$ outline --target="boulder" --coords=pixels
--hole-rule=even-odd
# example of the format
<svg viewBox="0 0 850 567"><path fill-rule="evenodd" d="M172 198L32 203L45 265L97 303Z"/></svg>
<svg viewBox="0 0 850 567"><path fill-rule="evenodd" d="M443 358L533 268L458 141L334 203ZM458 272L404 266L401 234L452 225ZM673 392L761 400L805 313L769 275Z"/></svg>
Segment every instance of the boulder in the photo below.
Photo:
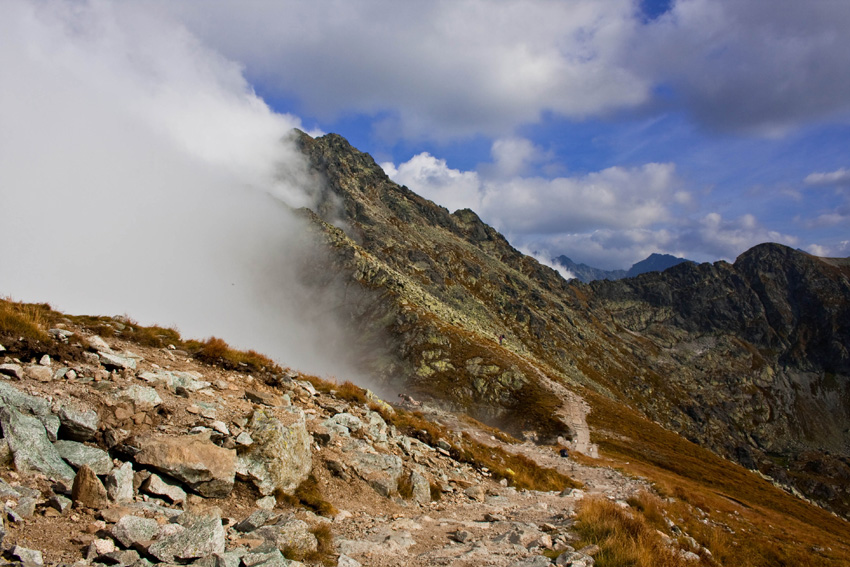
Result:
<svg viewBox="0 0 850 567"><path fill-rule="evenodd" d="M151 474L143 483L141 489L148 493L157 496L163 496L167 498L175 504L185 502L187 495L185 491L180 487L165 481L155 474Z"/></svg>
<svg viewBox="0 0 850 567"><path fill-rule="evenodd" d="M105 488L94 472L87 465L83 465L77 473L72 486L72 500L86 507L96 509L106 508L109 504L107 492Z"/></svg>
<svg viewBox="0 0 850 567"><path fill-rule="evenodd" d="M41 382L50 382L53 378L53 371L47 366L36 365L26 366L24 373L27 378Z"/></svg>
<svg viewBox="0 0 850 567"><path fill-rule="evenodd" d="M24 372L22 366L18 364L10 363L0 364L0 375L8 376L13 378L17 380L22 380L24 376Z"/></svg>
<svg viewBox="0 0 850 567"><path fill-rule="evenodd" d="M147 411L161 404L162 400L154 388L134 384L115 393L115 397L121 400L126 400L132 402L137 410L142 411Z"/></svg>
<svg viewBox="0 0 850 567"><path fill-rule="evenodd" d="M8 552L13 559L16 559L24 565L37 566L43 566L44 564L42 553L37 550L33 550L16 545Z"/></svg>
<svg viewBox="0 0 850 567"><path fill-rule="evenodd" d="M253 512L246 518L235 525L234 529L240 532L251 532L264 526L274 515L271 510L261 509Z"/></svg>
<svg viewBox="0 0 850 567"><path fill-rule="evenodd" d="M127 369L136 370L136 359L132 357L119 355L111 352L102 351L98 351L100 362L105 368L121 370Z"/></svg>
<svg viewBox="0 0 850 567"><path fill-rule="evenodd" d="M36 472L42 473L52 480L63 481L69 484L74 480L74 471L62 458L51 442L43 424L38 418L25 415L10 407L0 407L0 424L13 456L14 465L18 472L25 474Z"/></svg>
<svg viewBox="0 0 850 567"><path fill-rule="evenodd" d="M131 502L134 496L133 475L133 468L131 462L125 462L119 467L112 470L107 477L105 481L105 485L110 500L117 503Z"/></svg>
<svg viewBox="0 0 850 567"><path fill-rule="evenodd" d="M42 398L28 395L7 383L0 381L0 405L5 406L10 406L16 409L20 412L37 416L46 416L51 414L51 406L49 402Z"/></svg>
<svg viewBox="0 0 850 567"><path fill-rule="evenodd" d="M63 402L58 405L56 412L60 420L61 426L61 433L63 437L77 441L87 441L93 438L97 432L100 424L98 413L93 409L74 404Z"/></svg>
<svg viewBox="0 0 850 567"><path fill-rule="evenodd" d="M394 455L373 453L357 448L349 453L350 457L349 464L356 471L358 475L370 484L381 496L388 497L398 489L398 481L402 473L402 461L399 457ZM353 444L347 450L360 446Z"/></svg>
<svg viewBox="0 0 850 567"><path fill-rule="evenodd" d="M136 443L140 450L134 457L137 464L150 466L183 482L204 496L216 498L228 496L233 488L236 470L236 451L219 447L210 441L210 432L195 435L173 436L155 435L137 439Z"/></svg>
<svg viewBox="0 0 850 567"><path fill-rule="evenodd" d="M137 544L149 542L157 535L160 529L158 522L154 519L141 517L130 515L126 515L119 519L112 527L111 534L123 547L128 548Z"/></svg>
<svg viewBox="0 0 850 567"><path fill-rule="evenodd" d="M138 377L144 380L153 383L159 382L165 384L171 392L176 392L178 388L182 388L190 392L194 392L210 386L210 382L199 380L203 377L200 373L196 372L166 371L160 371L156 372L143 372Z"/></svg>
<svg viewBox="0 0 850 567"><path fill-rule="evenodd" d="M203 515L187 512L183 513L177 520L181 530L176 530L172 533L167 532L157 538L147 551L151 555L163 562L174 563L184 563L190 560L205 557L216 553L220 554L225 552L226 535L218 512L214 511Z"/></svg>
<svg viewBox="0 0 850 567"><path fill-rule="evenodd" d="M431 502L431 498L430 483L424 475L417 471L411 471L409 479L413 489L412 494L412 499L419 504L427 504Z"/></svg>
<svg viewBox="0 0 850 567"><path fill-rule="evenodd" d="M237 470L240 476L249 479L257 488L262 495L274 494L278 490L291 495L299 484L308 478L312 468L311 437L306 428L305 414L299 410L281 410L275 414L265 409L256 409L248 425L249 432L254 443L249 446L238 448Z"/></svg>
<svg viewBox="0 0 850 567"><path fill-rule="evenodd" d="M63 459L77 469L84 465L88 465L96 475L105 475L112 471L114 467L112 461L107 452L95 447L91 447L75 441L65 440L59 440L53 444L57 451Z"/></svg>

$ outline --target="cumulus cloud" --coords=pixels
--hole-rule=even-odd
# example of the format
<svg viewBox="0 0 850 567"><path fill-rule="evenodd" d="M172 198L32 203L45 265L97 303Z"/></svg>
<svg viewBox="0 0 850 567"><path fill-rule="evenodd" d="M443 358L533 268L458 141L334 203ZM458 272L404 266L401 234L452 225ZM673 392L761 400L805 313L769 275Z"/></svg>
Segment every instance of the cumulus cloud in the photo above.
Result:
<svg viewBox="0 0 850 567"><path fill-rule="evenodd" d="M850 170L843 168L830 172L814 172L810 174L804 179L804 184L812 186L827 186L850 187Z"/></svg>
<svg viewBox="0 0 850 567"><path fill-rule="evenodd" d="M322 315L340 300L329 288L320 302L299 281L304 258L316 254L288 207L311 203L311 182L295 148L285 139L299 119L271 111L244 79L240 66L213 51L179 24L132 3L5 1L0 31L0 196L5 214L0 227L0 241L6 243L5 264L0 273L0 294L31 301L47 301L69 312L127 314L147 324L175 325L188 337L220 336L233 344L266 352L286 364L320 373L345 373L345 333L337 320ZM309 311L319 302L322 311Z"/></svg>
<svg viewBox="0 0 850 567"><path fill-rule="evenodd" d="M552 179L514 175L483 176L474 171L461 171L449 167L445 161L423 152L398 166L383 164L389 176L420 194L451 209L468 208L475 210L497 228L508 233L558 233L568 231L577 232L609 227L622 228L646 227L670 218L672 208L687 201L690 195L681 189L672 164L651 163L632 168L614 167L573 177L559 177ZM493 147L494 165L486 169L498 171L517 171L514 161L505 167L504 147L498 140Z"/></svg>
<svg viewBox="0 0 850 567"><path fill-rule="evenodd" d="M850 5L845 2L819 2L803 3L787 0L766 4L759 0L677 0L668 13L648 24L632 37L633 49L628 51L631 62L627 68L659 85L666 85L702 124L713 129L776 137L809 122L838 117L846 120L850 111L850 76L845 72L850 64L850 38L846 33L850 20Z"/></svg>
<svg viewBox="0 0 850 567"><path fill-rule="evenodd" d="M396 139L462 137L476 134L501 135L522 124L538 121L544 111L580 118L640 104L650 95L650 83L620 64L624 42L638 25L632 0L550 2L545 0L511 0L495 3L482 0L441 0L433 2L396 2L373 0L354 3L330 0L278 2L199 0L161 3L162 9L175 12L188 27L229 56L245 63L249 75L274 93L296 98L308 113L328 118L352 112L383 116L379 129Z"/></svg>

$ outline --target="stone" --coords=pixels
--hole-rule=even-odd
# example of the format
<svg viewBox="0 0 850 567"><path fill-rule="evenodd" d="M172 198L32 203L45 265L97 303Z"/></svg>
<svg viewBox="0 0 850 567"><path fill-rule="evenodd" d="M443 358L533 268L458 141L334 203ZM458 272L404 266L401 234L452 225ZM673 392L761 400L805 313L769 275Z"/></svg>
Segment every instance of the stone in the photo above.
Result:
<svg viewBox="0 0 850 567"><path fill-rule="evenodd" d="M151 518L147 518L131 515L125 515L114 524L111 529L111 534L124 548L129 548L135 545L149 542L154 539L159 532L160 526L156 520Z"/></svg>
<svg viewBox="0 0 850 567"><path fill-rule="evenodd" d="M22 413L29 414L36 416L46 416L51 415L51 404L46 400L36 396L32 396L24 393L7 383L0 381L0 405L9 406Z"/></svg>
<svg viewBox="0 0 850 567"><path fill-rule="evenodd" d="M555 561L555 565L565 567L593 567L595 563L594 559L587 555L574 551L566 551L559 555Z"/></svg>
<svg viewBox="0 0 850 567"><path fill-rule="evenodd" d="M337 563L337 567L362 567L361 563L346 555L341 554L338 559Z"/></svg>
<svg viewBox="0 0 850 567"><path fill-rule="evenodd" d="M98 509L105 508L109 505L108 496L105 488L94 472L87 465L83 465L78 471L73 483L72 490L72 500L83 506L94 509Z"/></svg>
<svg viewBox="0 0 850 567"><path fill-rule="evenodd" d="M412 500L420 504L427 504L431 502L431 498L430 483L424 475L417 471L412 471L409 478L412 488Z"/></svg>
<svg viewBox="0 0 850 567"><path fill-rule="evenodd" d="M402 461L397 455L378 454L366 452L362 450L355 450L350 453L350 465L360 477L364 479L374 489L384 497L388 497L398 489L398 481L402 473Z"/></svg>
<svg viewBox="0 0 850 567"><path fill-rule="evenodd" d="M48 505L54 509L61 513L65 513L70 507L72 503L72 500L62 495L58 494L53 494L48 500Z"/></svg>
<svg viewBox="0 0 850 567"><path fill-rule="evenodd" d="M230 432L226 424L222 421L216 420L211 423L210 426L213 430L224 435L230 435Z"/></svg>
<svg viewBox="0 0 850 567"><path fill-rule="evenodd" d="M88 465L96 475L105 475L112 471L114 467L112 460L106 451L74 441L66 440L60 440L53 443L60 456L77 469L84 465Z"/></svg>
<svg viewBox="0 0 850 567"><path fill-rule="evenodd" d="M378 413L370 410L366 415L368 422L364 425L367 436L377 442L388 442L387 434L388 428L386 423Z"/></svg>
<svg viewBox="0 0 850 567"><path fill-rule="evenodd" d="M39 361L39 365L48 367L51 366L51 360L49 355L46 354L42 356L42 357Z"/></svg>
<svg viewBox="0 0 850 567"><path fill-rule="evenodd" d="M478 485L474 485L469 487L464 490L464 494L471 499L476 501L481 502L485 501L486 496L486 492L482 486Z"/></svg>
<svg viewBox="0 0 850 567"><path fill-rule="evenodd" d="M466 543L471 541L474 537L472 533L466 530L457 530L452 536L453 540L459 543Z"/></svg>
<svg viewBox="0 0 850 567"><path fill-rule="evenodd" d="M245 390L245 398L250 401L256 404L260 404L272 407L275 407L281 405L281 400L277 395L261 391L251 390Z"/></svg>
<svg viewBox="0 0 850 567"><path fill-rule="evenodd" d="M273 510L277 503L275 497L270 495L256 500L256 504L260 509L267 510Z"/></svg>
<svg viewBox="0 0 850 567"><path fill-rule="evenodd" d="M520 560L510 564L509 567L549 567L552 565L551 560L546 556L536 556Z"/></svg>
<svg viewBox="0 0 850 567"><path fill-rule="evenodd" d="M42 554L39 550L34 550L15 545L9 552L12 558L18 560L25 565L43 566L44 564Z"/></svg>
<svg viewBox="0 0 850 567"><path fill-rule="evenodd" d="M212 554L192 563L193 567L240 567L242 564L242 558L247 554L246 550L239 548L232 551L219 554Z"/></svg>
<svg viewBox="0 0 850 567"><path fill-rule="evenodd" d="M281 410L276 416L268 410L258 409L253 412L248 427L254 442L251 446L238 448L237 469L240 476L250 480L264 496L280 491L290 495L308 477L312 468L312 460L311 437L306 428L305 414L299 410Z"/></svg>
<svg viewBox="0 0 850 567"><path fill-rule="evenodd" d="M30 496L24 496L19 500L15 509L16 513L23 518L28 519L34 515L36 507L40 499Z"/></svg>
<svg viewBox="0 0 850 567"><path fill-rule="evenodd" d="M252 445L254 441L250 434L244 431L241 431L235 440L236 444L245 447Z"/></svg>
<svg viewBox="0 0 850 567"><path fill-rule="evenodd" d="M162 400L154 388L147 386L142 386L134 384L116 392L115 397L120 400L126 400L132 402L137 410L146 411L153 409L161 404Z"/></svg>
<svg viewBox="0 0 850 567"><path fill-rule="evenodd" d="M5 438L13 455L13 461L18 472L24 474L35 472L40 472L52 480L64 481L70 484L74 478L74 471L62 458L49 439L44 426L36 417L27 416L9 407L0 407L0 420Z"/></svg>
<svg viewBox="0 0 850 567"><path fill-rule="evenodd" d="M140 561L140 556L138 552L134 550L116 550L105 554L104 554L96 558L98 563L104 563L108 565L116 565L119 567L129 566L138 567L136 563Z"/></svg>
<svg viewBox="0 0 850 567"><path fill-rule="evenodd" d="M296 561L290 561L285 558L279 550L274 550L267 553L248 553L242 557L242 564L245 567L293 567L296 565L301 565L301 563Z"/></svg>
<svg viewBox="0 0 850 567"><path fill-rule="evenodd" d="M246 518L235 525L234 529L240 532L251 532L263 526L275 515L269 510L260 509L252 513Z"/></svg>
<svg viewBox="0 0 850 567"><path fill-rule="evenodd" d="M24 376L24 372L22 366L18 364L10 363L0 364L0 374L13 378L17 380L22 380Z"/></svg>
<svg viewBox="0 0 850 567"><path fill-rule="evenodd" d="M135 370L137 365L136 359L132 357L119 355L111 352L103 351L98 351L100 362L105 368L110 369L124 370L125 369Z"/></svg>
<svg viewBox="0 0 850 567"><path fill-rule="evenodd" d="M158 496L163 496L167 498L173 503L178 504L186 501L187 494L183 489L176 485L165 482L162 478L155 474L151 474L143 483L141 487L146 493Z"/></svg>
<svg viewBox="0 0 850 567"><path fill-rule="evenodd" d="M102 538L93 540L89 547L86 554L86 560L94 560L109 553L115 552L116 548L113 540Z"/></svg>
<svg viewBox="0 0 850 567"><path fill-rule="evenodd" d="M36 365L32 365L25 368L24 373L27 378L41 382L50 382L53 378L53 372L49 367Z"/></svg>
<svg viewBox="0 0 850 567"><path fill-rule="evenodd" d="M314 534L310 532L309 526L306 522L293 518L271 526L264 526L253 531L252 535L260 536L267 541L272 543L280 550L288 549L299 555L303 556L316 551L318 546L318 542Z"/></svg>
<svg viewBox="0 0 850 567"><path fill-rule="evenodd" d="M331 433L346 437L349 437L351 432L360 431L363 427L363 423L359 418L347 412L339 413L321 423Z"/></svg>
<svg viewBox="0 0 850 567"><path fill-rule="evenodd" d="M159 382L165 384L171 391L176 393L179 389L189 392L195 392L210 386L210 382L199 380L203 376L199 373L195 372L167 371L158 371L156 372L143 372L138 376L143 380L154 383Z"/></svg>
<svg viewBox="0 0 850 567"><path fill-rule="evenodd" d="M212 513L200 514L185 512L178 519L178 523L183 529L178 532L159 536L148 549L148 553L163 562L176 563L184 563L188 560L200 558L213 554L220 554L225 552L226 535L218 512L214 509Z"/></svg>
<svg viewBox="0 0 850 567"><path fill-rule="evenodd" d="M153 435L138 439L136 444L141 450L133 457L137 464L150 466L184 483L206 497L219 498L228 496L233 488L236 470L236 451L220 448L209 440L211 435L207 432L196 435L174 436Z"/></svg>
<svg viewBox="0 0 850 567"><path fill-rule="evenodd" d="M58 438L58 433L61 426L61 423L58 417L54 415L46 415L37 417L44 427L46 435L51 443L55 442Z"/></svg>
<svg viewBox="0 0 850 567"><path fill-rule="evenodd" d="M58 405L57 412L61 425L60 434L65 438L77 441L87 441L92 439L96 434L100 424L99 415L94 409L88 408L78 404L72 404L67 402L63 402Z"/></svg>
<svg viewBox="0 0 850 567"><path fill-rule="evenodd" d="M97 335L90 336L86 340L89 346L95 350L109 353L112 349L101 337Z"/></svg>
<svg viewBox="0 0 850 567"><path fill-rule="evenodd" d="M104 483L110 500L117 503L131 502L134 496L133 475L133 468L131 462L125 462L120 467L114 468L108 475Z"/></svg>

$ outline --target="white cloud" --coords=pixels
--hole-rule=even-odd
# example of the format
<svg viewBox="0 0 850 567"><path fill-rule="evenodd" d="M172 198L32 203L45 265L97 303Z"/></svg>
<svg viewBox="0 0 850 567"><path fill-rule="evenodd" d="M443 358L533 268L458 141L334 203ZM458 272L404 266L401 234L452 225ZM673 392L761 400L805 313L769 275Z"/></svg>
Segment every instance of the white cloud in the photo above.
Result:
<svg viewBox="0 0 850 567"><path fill-rule="evenodd" d="M680 189L676 178L674 165L652 163L633 168L613 167L575 177L559 177L554 179L514 176L485 178L472 171L462 171L448 167L445 161L426 153L417 155L396 167L388 164L383 167L395 181L408 186L416 192L450 209L471 208L496 227L508 234L580 232L602 228L636 228L647 227L670 218L672 206L688 201L688 194ZM504 159L500 145L494 153L496 160ZM495 171L502 170L497 160Z"/></svg>
<svg viewBox="0 0 850 567"><path fill-rule="evenodd" d="M324 313L334 300L331 290L318 301L298 281L298 263L315 253L300 236L304 231L280 200L296 205L311 203L309 180L297 149L284 140L299 119L272 112L244 80L240 66L211 50L181 26L136 3L6 1L0 23L0 197L5 215L0 226L0 241L7 243L6 266L0 272L0 294L31 301L48 301L62 309L86 313L127 314L145 323L176 324L187 337L218 335L239 346L264 351L287 364L320 373L345 372L350 366L334 343L347 344L341 325L309 311L317 302Z"/></svg>
<svg viewBox="0 0 850 567"><path fill-rule="evenodd" d="M308 112L327 118L353 112L384 116L381 131L397 138L440 138L506 134L519 125L538 121L544 111L570 117L591 116L642 103L649 97L649 83L618 63L625 41L638 25L632 0L550 2L545 0L511 0L495 3L482 0L443 0L432 2L396 2L369 0L355 3L327 0L272 2L253 0L238 2L201 0L160 3L161 8L177 14L188 27L232 58L244 62L249 75L268 90L286 96L295 96Z"/></svg>
<svg viewBox="0 0 850 567"><path fill-rule="evenodd" d="M815 172L808 175L804 180L805 184L813 186L832 186L845 187L850 186L850 170L843 168L837 170L832 172Z"/></svg>
<svg viewBox="0 0 850 567"><path fill-rule="evenodd" d="M850 109L850 76L845 72L850 64L850 37L846 32L850 22L850 5L846 2L797 2L788 0L766 3L760 0L677 0L669 13L651 23L633 36L632 63L625 66L631 71L673 89L687 109L708 128L770 136L780 136L803 124L836 117L847 120Z"/></svg>

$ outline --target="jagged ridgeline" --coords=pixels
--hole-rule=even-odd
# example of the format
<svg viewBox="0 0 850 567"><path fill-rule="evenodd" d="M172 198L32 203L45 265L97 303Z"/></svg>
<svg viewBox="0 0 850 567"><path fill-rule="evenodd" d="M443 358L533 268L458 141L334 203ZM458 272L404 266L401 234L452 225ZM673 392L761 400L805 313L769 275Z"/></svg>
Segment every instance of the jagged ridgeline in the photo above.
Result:
<svg viewBox="0 0 850 567"><path fill-rule="evenodd" d="M321 204L309 212L334 252L334 269L352 285L368 292L355 318L365 337L386 333L389 338L369 363L388 388L433 398L511 432L550 441L562 435L580 450L593 452L592 441L621 454L638 451L651 461L659 450L632 428L637 421L622 417L632 411L749 468L757 468L845 516L850 505L850 261L819 258L778 245L764 244L744 253L735 263L681 264L664 271L616 281L566 282L553 270L516 250L471 210L449 211L392 182L369 155L359 152L336 134L314 139L300 132L297 141L323 185Z"/></svg>

